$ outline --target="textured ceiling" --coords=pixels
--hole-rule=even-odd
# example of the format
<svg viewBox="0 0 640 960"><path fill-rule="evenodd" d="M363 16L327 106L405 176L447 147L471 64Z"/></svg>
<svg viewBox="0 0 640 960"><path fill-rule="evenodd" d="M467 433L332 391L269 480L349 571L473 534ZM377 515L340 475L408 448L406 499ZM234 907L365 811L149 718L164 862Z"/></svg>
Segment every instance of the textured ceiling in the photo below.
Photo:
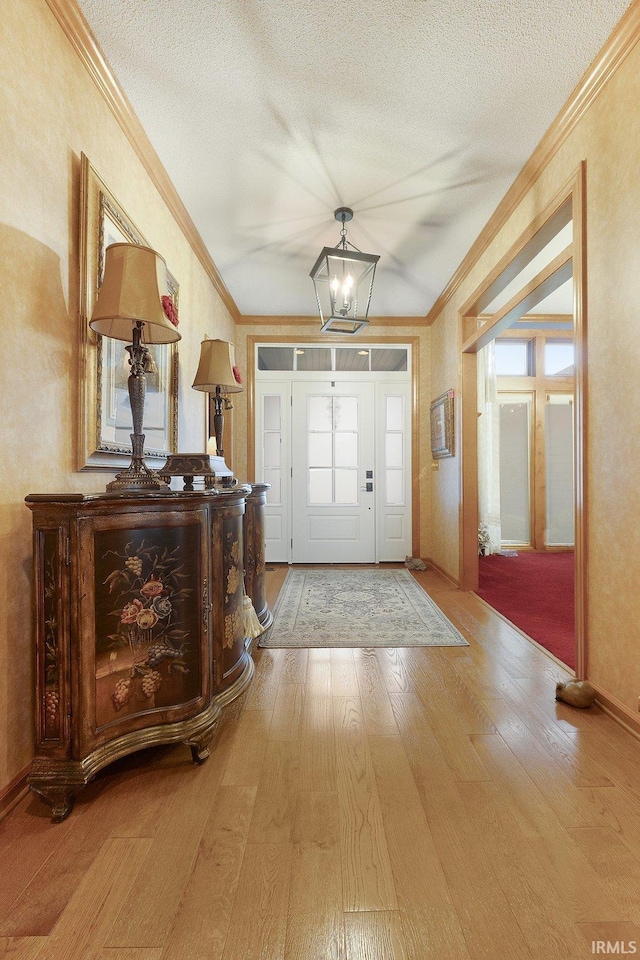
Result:
<svg viewBox="0 0 640 960"><path fill-rule="evenodd" d="M413 316L426 314L523 165L628 6L627 0L342 0L79 0L79 5L197 227L242 314L306 315L316 310L309 272L322 246L336 244L340 234L332 210L346 204L356 211L347 236L359 249L381 255L371 307L371 315Z"/></svg>

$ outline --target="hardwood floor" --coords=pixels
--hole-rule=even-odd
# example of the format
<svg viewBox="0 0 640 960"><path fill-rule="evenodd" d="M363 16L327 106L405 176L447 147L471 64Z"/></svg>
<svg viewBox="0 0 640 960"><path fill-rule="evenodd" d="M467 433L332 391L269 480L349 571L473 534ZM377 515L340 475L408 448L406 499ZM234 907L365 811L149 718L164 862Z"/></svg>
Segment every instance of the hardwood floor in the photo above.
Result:
<svg viewBox="0 0 640 960"><path fill-rule="evenodd" d="M564 671L471 594L462 594L429 570L416 577L471 643L465 648L262 650L256 653L256 678L244 696L227 707L206 764L194 767L187 747L154 748L107 767L79 796L72 816L58 826L49 823L48 808L33 795L22 800L0 824L0 955L19 960L392 960L584 960L595 955L594 941L640 945L640 744L599 710L578 711L554 701L554 688ZM268 573L269 600L272 607L287 568Z"/></svg>

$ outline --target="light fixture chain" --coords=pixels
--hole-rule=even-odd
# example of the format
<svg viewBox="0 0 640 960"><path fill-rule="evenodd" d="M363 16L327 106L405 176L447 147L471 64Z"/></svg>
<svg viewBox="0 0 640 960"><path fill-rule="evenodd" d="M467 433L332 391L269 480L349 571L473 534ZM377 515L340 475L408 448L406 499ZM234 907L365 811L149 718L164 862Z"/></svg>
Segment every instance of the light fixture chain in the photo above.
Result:
<svg viewBox="0 0 640 960"><path fill-rule="evenodd" d="M343 249L346 250L347 248L347 231L345 223L346 219L345 212L342 212L341 218L342 222L342 228L340 232L341 237L341 241Z"/></svg>

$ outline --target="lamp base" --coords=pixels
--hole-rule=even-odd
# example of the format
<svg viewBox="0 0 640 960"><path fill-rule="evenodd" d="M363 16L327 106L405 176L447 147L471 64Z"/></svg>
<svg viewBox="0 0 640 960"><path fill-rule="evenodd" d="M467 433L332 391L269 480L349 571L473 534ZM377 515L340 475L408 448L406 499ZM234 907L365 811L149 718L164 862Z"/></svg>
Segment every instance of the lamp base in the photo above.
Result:
<svg viewBox="0 0 640 960"><path fill-rule="evenodd" d="M106 490L110 492L127 491L166 491L170 489L168 485L156 472L151 470L146 464L142 453L145 438L144 434L130 434L133 448L133 455L129 466L121 472L107 485Z"/></svg>
<svg viewBox="0 0 640 960"><path fill-rule="evenodd" d="M216 482L225 487L237 485L238 482L232 472L226 464L223 456L217 455L210 455L211 468L215 472Z"/></svg>

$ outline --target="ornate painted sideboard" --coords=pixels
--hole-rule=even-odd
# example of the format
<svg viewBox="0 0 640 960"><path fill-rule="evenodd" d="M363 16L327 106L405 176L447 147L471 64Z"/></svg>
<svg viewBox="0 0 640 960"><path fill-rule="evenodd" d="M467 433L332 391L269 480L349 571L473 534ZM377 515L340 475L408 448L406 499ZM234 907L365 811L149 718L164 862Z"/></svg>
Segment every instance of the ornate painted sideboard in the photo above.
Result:
<svg viewBox="0 0 640 960"><path fill-rule="evenodd" d="M265 545L264 522L267 492L270 488L270 483L251 483L252 489L246 500L246 512L244 520L244 552L245 586L247 594L251 599L264 633L268 630L273 621L273 615L267 602L265 579Z"/></svg>
<svg viewBox="0 0 640 960"><path fill-rule="evenodd" d="M152 744L182 742L190 745L194 761L204 762L222 706L243 692L253 673L253 662L245 644L243 620L243 518L249 486L240 485L233 488L157 494L31 495L25 499L33 514L36 645L36 754L29 777L30 787L52 805L54 820L61 820L70 812L75 794L106 765L120 757Z"/></svg>

